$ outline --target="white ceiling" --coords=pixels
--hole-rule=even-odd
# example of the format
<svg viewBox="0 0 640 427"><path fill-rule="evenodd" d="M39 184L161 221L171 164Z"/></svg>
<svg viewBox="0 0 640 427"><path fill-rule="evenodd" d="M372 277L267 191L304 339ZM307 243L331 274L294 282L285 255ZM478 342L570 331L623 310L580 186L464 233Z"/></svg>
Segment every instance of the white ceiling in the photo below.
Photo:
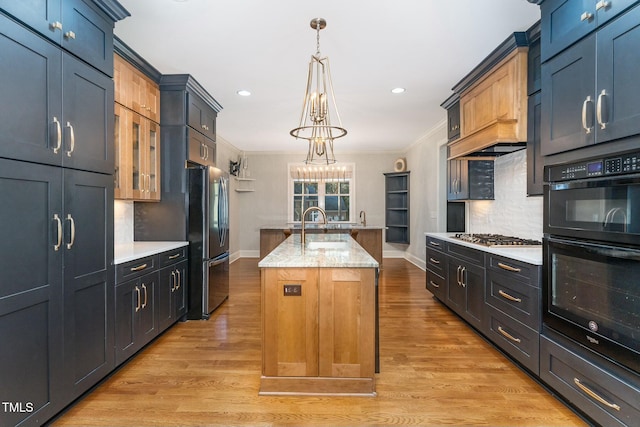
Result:
<svg viewBox="0 0 640 427"><path fill-rule="evenodd" d="M524 31L539 19L539 7L521 0L182 0L118 0L132 15L116 24L115 34L163 74L190 73L224 108L218 116L218 134L240 150L306 152L305 141L292 138L288 132L299 124L309 59L316 50L316 32L308 25L313 17L326 18L327 27L320 32L320 51L330 58L336 100L341 118L348 135L335 142L336 157L340 152L369 151L403 151L445 119L445 111L439 106L451 93L451 88L514 31ZM406 88L406 93L394 95L389 90L397 86ZM241 97L235 93L242 88L251 91L251 97Z"/></svg>

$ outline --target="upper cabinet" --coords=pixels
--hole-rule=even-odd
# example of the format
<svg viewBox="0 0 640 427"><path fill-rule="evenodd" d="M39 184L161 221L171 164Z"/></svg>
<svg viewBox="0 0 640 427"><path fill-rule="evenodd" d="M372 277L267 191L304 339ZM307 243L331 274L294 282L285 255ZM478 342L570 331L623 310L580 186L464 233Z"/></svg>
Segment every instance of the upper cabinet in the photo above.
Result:
<svg viewBox="0 0 640 427"><path fill-rule="evenodd" d="M10 14L19 18L22 22L42 35L109 76L113 74L113 35L114 21L129 15L116 1L102 0L100 9L93 1L73 0L43 0L36 2L30 2L11 0L0 0L0 8Z"/></svg>
<svg viewBox="0 0 640 427"><path fill-rule="evenodd" d="M160 74L120 40L115 38L116 49L114 60L115 112L114 140L115 150L114 194L116 199L143 201L156 201L160 200L160 117L160 97L159 86L154 79L159 79Z"/></svg>
<svg viewBox="0 0 640 427"><path fill-rule="evenodd" d="M640 134L640 103L636 102L640 95L640 86L632 71L640 68L640 56L633 54L640 43L640 5L614 19L612 14L604 26L597 20L598 29L560 53L542 64L542 94L541 140L543 156ZM553 36L553 14L558 12L546 6L547 2L542 5L543 18L542 35L543 59L545 56L545 37ZM602 9L613 14L614 7ZM629 2L623 2L609 2L618 5Z"/></svg>
<svg viewBox="0 0 640 427"><path fill-rule="evenodd" d="M542 36L541 57L542 61L546 61L563 50L606 23L620 13L638 1L636 0L546 0L541 4L542 26Z"/></svg>
<svg viewBox="0 0 640 427"><path fill-rule="evenodd" d="M523 31L512 34L453 88L454 94L441 105L447 109L448 121L449 159L474 154L500 155L524 148L527 140L527 80L528 46L527 36Z"/></svg>

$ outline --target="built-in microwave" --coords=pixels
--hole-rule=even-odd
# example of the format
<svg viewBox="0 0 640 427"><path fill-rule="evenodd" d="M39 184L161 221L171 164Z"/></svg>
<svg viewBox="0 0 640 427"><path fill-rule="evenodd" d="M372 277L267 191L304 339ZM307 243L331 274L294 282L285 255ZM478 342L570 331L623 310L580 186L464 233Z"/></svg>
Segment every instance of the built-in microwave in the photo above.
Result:
<svg viewBox="0 0 640 427"><path fill-rule="evenodd" d="M545 167L543 245L543 320L544 324L627 368L640 374L640 281L640 189L640 151L632 151L606 157Z"/></svg>

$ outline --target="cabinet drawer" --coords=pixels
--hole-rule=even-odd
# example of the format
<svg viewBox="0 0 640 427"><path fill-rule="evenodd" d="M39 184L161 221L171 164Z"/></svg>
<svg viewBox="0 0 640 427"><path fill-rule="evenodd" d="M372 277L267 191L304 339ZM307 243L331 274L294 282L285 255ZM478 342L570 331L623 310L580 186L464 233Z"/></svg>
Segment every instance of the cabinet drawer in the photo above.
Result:
<svg viewBox="0 0 640 427"><path fill-rule="evenodd" d="M485 299L488 304L500 310L538 332L540 329L540 289L529 285L524 282L516 280L501 272L489 270L487 274L487 283L485 289L486 294Z"/></svg>
<svg viewBox="0 0 640 427"><path fill-rule="evenodd" d="M116 283L119 284L124 281L132 279L148 273L158 268L158 255L155 255L142 258L116 265Z"/></svg>
<svg viewBox="0 0 640 427"><path fill-rule="evenodd" d="M530 264L514 260L509 258L492 255L488 255L488 260L487 265L488 269L498 271L518 280L523 281L535 287L539 287L540 266Z"/></svg>
<svg viewBox="0 0 640 427"><path fill-rule="evenodd" d="M436 238L428 236L426 238L426 247L429 248L444 252L446 249L445 243L443 240Z"/></svg>
<svg viewBox="0 0 640 427"><path fill-rule="evenodd" d="M484 252L470 248L464 246L451 243L447 243L447 250L449 254L452 254L464 260L469 261L477 265L484 267Z"/></svg>
<svg viewBox="0 0 640 427"><path fill-rule="evenodd" d="M442 301L444 301L446 297L446 283L445 279L441 276L428 269L426 271L426 288L437 298Z"/></svg>
<svg viewBox="0 0 640 427"><path fill-rule="evenodd" d="M494 343L531 371L537 375L539 372L539 333L490 306L486 306L487 310L486 316L487 322L486 334Z"/></svg>
<svg viewBox="0 0 640 427"><path fill-rule="evenodd" d="M640 409L638 403L639 390L637 374L634 381L625 381L545 336L541 336L540 378L599 424L609 426L628 426L637 425L640 418ZM599 358L594 355L594 359Z"/></svg>
<svg viewBox="0 0 640 427"><path fill-rule="evenodd" d="M443 276L445 275L446 267L446 262L447 256L441 252L432 249L427 246L426 253L426 262L427 268L440 275Z"/></svg>
<svg viewBox="0 0 640 427"><path fill-rule="evenodd" d="M184 246L179 248L164 252L159 255L159 268L160 268L180 262L187 259L188 247Z"/></svg>

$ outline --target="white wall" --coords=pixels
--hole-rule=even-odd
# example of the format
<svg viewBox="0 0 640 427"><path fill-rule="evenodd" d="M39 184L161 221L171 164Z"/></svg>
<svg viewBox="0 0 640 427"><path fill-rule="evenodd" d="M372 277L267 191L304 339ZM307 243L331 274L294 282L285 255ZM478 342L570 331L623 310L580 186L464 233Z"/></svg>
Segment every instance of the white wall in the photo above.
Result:
<svg viewBox="0 0 640 427"><path fill-rule="evenodd" d="M467 232L478 233L494 233L541 240L543 232L543 200L541 196L526 197L527 173L526 150L522 150L496 158L494 179L495 201L469 201L469 216Z"/></svg>
<svg viewBox="0 0 640 427"><path fill-rule="evenodd" d="M236 220L241 226L238 231L241 250L241 256L259 257L259 231L261 227L271 225L285 225L287 221L288 194L287 185L288 164L304 160L305 153L247 152L250 177L255 179L255 192L237 193L237 215ZM359 213L362 209L366 212L368 225L384 226L384 172L392 172L395 159L403 154L395 152L371 153L342 153L336 150L337 161L356 163L356 187L355 212ZM392 255L394 251L403 250L385 244L383 250Z"/></svg>

